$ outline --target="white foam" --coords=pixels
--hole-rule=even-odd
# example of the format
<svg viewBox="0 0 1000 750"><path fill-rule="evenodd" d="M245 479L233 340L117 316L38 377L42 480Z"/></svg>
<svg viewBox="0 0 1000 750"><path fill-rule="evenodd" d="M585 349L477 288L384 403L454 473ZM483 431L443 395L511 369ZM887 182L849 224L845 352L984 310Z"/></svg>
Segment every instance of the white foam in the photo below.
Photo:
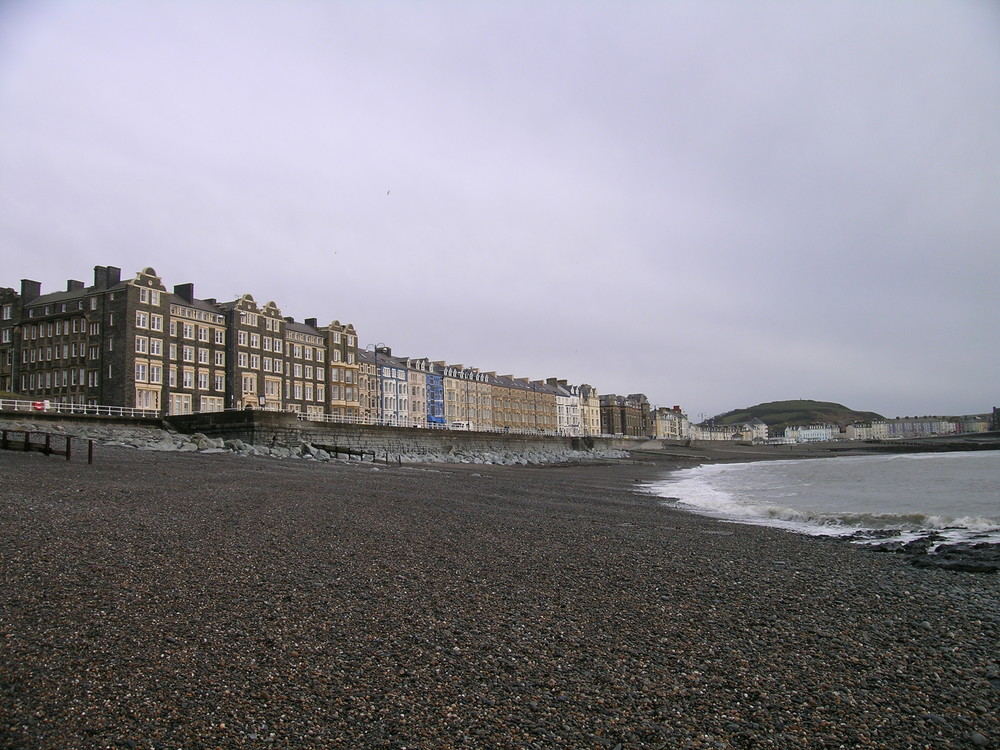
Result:
<svg viewBox="0 0 1000 750"><path fill-rule="evenodd" d="M648 491L665 499L672 506L737 522L772 526L812 535L837 536L860 535L869 530L881 531L878 539L861 540L868 544L884 541L884 531L897 531L896 540L936 533L952 541L1000 541L1000 514L982 514L980 510L1000 509L1000 465L995 454L984 460L964 452L940 454L904 454L900 455L708 465L674 472L666 480L645 485ZM938 457L939 463L927 463Z"/></svg>

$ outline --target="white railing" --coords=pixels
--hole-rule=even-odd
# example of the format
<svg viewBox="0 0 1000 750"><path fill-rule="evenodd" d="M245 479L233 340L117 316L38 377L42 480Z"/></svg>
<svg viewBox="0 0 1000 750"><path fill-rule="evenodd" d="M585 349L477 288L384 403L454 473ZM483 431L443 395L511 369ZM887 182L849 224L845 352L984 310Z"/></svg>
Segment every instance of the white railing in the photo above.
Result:
<svg viewBox="0 0 1000 750"><path fill-rule="evenodd" d="M66 414L71 415L90 415L143 418L159 418L162 414L157 410L115 406L56 402L45 400L0 399L0 411Z"/></svg>
<svg viewBox="0 0 1000 750"><path fill-rule="evenodd" d="M485 432L518 435L566 435L565 431L524 428L496 427L464 422L458 424L434 423L416 418L404 418L385 416L381 418L361 415L311 414L303 412L293 412L299 420L314 422L444 430ZM157 410L104 405L61 403L43 400L0 399L0 412L25 412L76 415L89 415L144 418L158 418L166 415ZM191 412L191 414L207 414L215 412ZM243 411L228 408L226 411Z"/></svg>

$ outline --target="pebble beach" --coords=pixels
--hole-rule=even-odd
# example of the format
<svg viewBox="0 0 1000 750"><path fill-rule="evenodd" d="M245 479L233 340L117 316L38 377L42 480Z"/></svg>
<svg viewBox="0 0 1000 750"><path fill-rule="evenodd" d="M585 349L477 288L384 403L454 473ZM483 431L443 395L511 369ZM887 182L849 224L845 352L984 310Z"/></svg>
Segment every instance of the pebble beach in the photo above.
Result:
<svg viewBox="0 0 1000 750"><path fill-rule="evenodd" d="M34 453L0 452L0 748L947 748L1000 747L1000 576L915 567L899 557L840 541L722 522L667 508L637 487L684 462L667 457L562 466L380 466L194 453L163 453L101 445L93 465Z"/></svg>

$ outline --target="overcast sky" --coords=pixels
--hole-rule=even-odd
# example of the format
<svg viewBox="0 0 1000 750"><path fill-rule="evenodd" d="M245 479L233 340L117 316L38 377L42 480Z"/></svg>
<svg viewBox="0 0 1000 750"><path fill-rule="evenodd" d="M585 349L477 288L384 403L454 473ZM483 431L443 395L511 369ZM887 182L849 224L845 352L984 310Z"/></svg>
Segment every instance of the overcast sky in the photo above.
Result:
<svg viewBox="0 0 1000 750"><path fill-rule="evenodd" d="M62 290L68 277L92 283L93 265L118 265L126 278L151 265L169 286L193 281L197 297L273 299L287 316L354 322L363 344L388 343L394 352L538 379L555 376L615 393L645 392L656 406L681 405L693 419L770 400L813 398L892 416L979 413L1000 404L1000 7L987 1L689 2L425 2L9 0L0 7L0 286L34 278L46 292Z"/></svg>

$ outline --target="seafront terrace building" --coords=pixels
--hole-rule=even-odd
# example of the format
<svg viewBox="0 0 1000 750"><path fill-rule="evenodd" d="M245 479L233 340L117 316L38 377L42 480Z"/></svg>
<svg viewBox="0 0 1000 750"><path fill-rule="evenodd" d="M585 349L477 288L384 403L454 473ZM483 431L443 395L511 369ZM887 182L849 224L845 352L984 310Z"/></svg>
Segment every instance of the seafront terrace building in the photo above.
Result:
<svg viewBox="0 0 1000 750"><path fill-rule="evenodd" d="M19 290L0 288L0 389L46 404L140 410L153 413L180 414L238 409L288 410L309 419L403 425L566 434L600 434L600 401L595 389L554 378L546 382L419 358L399 358L384 346L360 350L355 326L335 320L323 327L315 317L299 321L284 315L274 300L261 304L249 293L225 302L196 296L194 283L184 283L168 288L153 268L145 268L126 280L117 266L96 266L92 285L70 279L63 290L43 295L40 282L23 279Z"/></svg>
<svg viewBox="0 0 1000 750"><path fill-rule="evenodd" d="M652 415L649 402L644 393L626 395L604 394L600 396L601 424L602 433L609 435L620 435L636 437L652 437L654 433Z"/></svg>
<svg viewBox="0 0 1000 750"><path fill-rule="evenodd" d="M679 405L672 408L660 407L653 411L654 434L657 439L678 441L688 439L690 435L690 424L688 418L682 411Z"/></svg>
<svg viewBox="0 0 1000 750"><path fill-rule="evenodd" d="M579 388L580 400L580 417L582 434L593 436L602 434L601 424L600 397L596 389L588 384L581 384Z"/></svg>
<svg viewBox="0 0 1000 750"><path fill-rule="evenodd" d="M301 324L283 317L273 301L260 307L249 294L227 303L195 298L193 284L178 284L170 293L153 268L144 268L131 279L122 280L119 267L96 266L93 285L70 279L65 291L42 295L39 282L22 279L21 290L0 289L0 379L5 389L52 404L123 407L175 414L238 408L260 408L320 415L337 408L359 410L354 383L335 400L330 400L332 374L326 369L332 352L338 362L355 359L356 335L352 326L331 325L328 330L317 330L314 319ZM339 382L356 380L357 364L345 361ZM339 332L344 343L339 349L328 342Z"/></svg>

